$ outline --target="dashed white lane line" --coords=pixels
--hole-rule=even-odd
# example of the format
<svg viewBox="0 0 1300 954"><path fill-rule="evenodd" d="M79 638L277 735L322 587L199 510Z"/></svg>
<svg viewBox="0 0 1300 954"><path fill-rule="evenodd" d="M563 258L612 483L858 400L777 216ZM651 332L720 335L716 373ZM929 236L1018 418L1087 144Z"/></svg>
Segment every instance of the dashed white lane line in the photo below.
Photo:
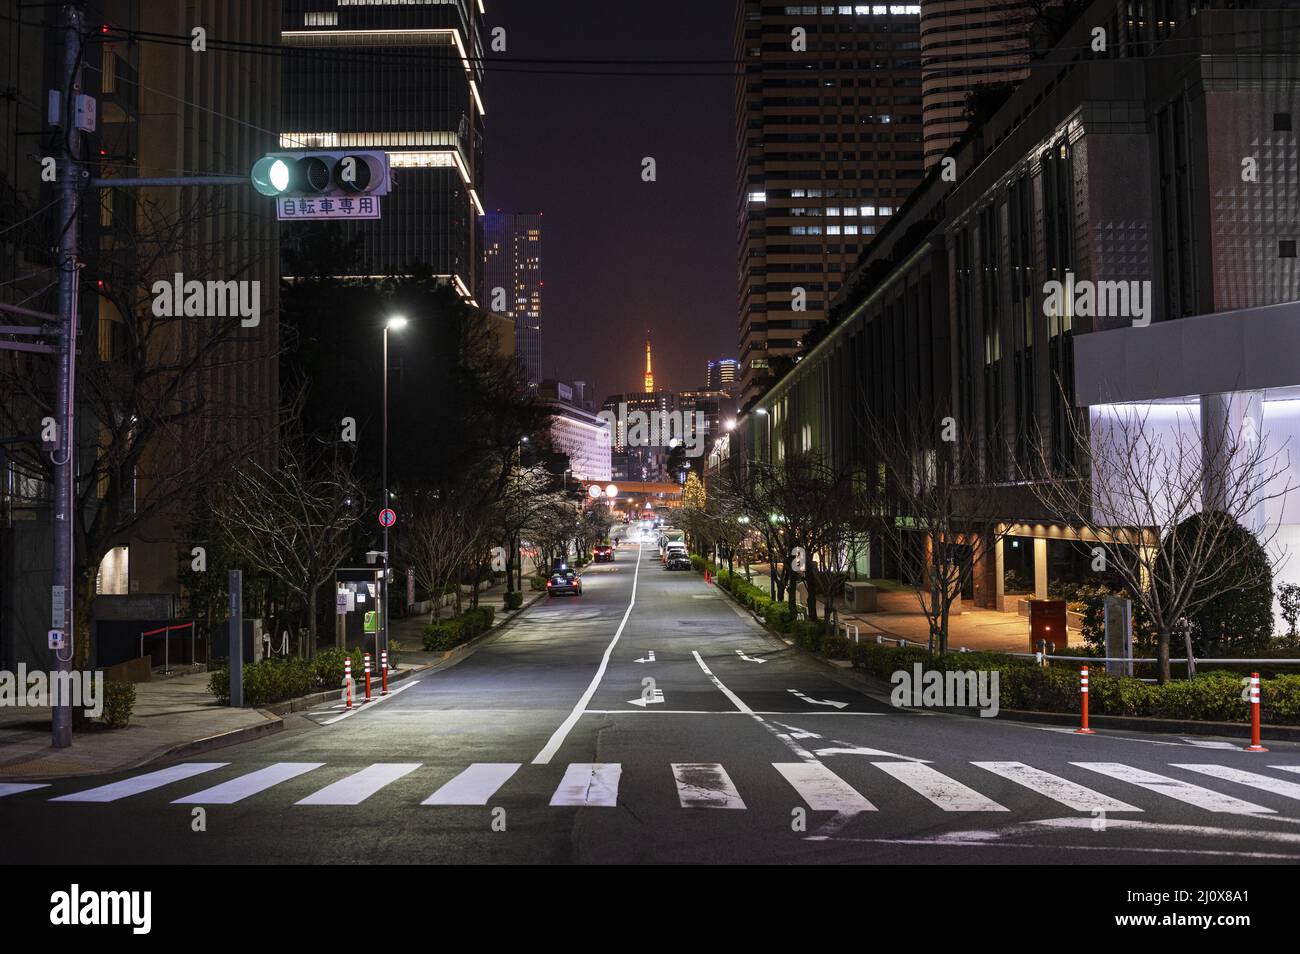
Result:
<svg viewBox="0 0 1300 954"><path fill-rule="evenodd" d="M568 716L556 730L537 756L532 760L532 764L548 764L558 751L567 736L583 714L606 672L612 652L623 632L635 604L640 565L641 548L638 544L638 554L630 599L621 621L611 641L606 648L598 668L589 685Z"/></svg>
<svg viewBox="0 0 1300 954"><path fill-rule="evenodd" d="M48 783L0 783L0 797L16 794L41 788L48 787Z"/></svg>

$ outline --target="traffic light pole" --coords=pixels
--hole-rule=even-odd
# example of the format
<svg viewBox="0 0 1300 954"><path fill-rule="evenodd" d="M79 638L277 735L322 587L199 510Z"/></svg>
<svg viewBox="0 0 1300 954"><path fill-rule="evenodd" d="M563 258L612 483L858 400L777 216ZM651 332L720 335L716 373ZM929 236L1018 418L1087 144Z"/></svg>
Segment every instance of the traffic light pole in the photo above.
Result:
<svg viewBox="0 0 1300 954"><path fill-rule="evenodd" d="M54 482L53 529L52 623L64 633L62 648L53 648L55 674L61 685L68 686L74 654L74 610L75 448L75 371L80 264L78 244L80 181L85 174L80 163L81 134L76 125L76 104L82 88L82 67L83 19L81 9L69 2L63 10L65 84L60 115L64 154L61 185L60 220L62 224L58 254L59 282L59 331L55 404L57 443L51 455ZM72 716L70 694L66 692L57 695L52 712L52 747L63 748L71 746Z"/></svg>
<svg viewBox="0 0 1300 954"><path fill-rule="evenodd" d="M383 502L381 508L381 512L389 507L388 468L388 387L389 383L388 352L389 328L386 320L383 330L382 464ZM378 654L388 651L389 613L389 526L384 522L383 529L383 539L380 630L377 635L376 655L381 659L387 658Z"/></svg>

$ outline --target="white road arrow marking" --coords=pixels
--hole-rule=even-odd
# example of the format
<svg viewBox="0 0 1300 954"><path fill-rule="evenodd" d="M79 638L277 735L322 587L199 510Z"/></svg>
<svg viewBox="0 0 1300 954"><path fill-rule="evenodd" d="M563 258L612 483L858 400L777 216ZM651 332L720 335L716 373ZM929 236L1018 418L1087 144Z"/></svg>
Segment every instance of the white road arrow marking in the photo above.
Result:
<svg viewBox="0 0 1300 954"><path fill-rule="evenodd" d="M822 706L829 706L841 710L849 704L832 700L818 700L811 698L799 691L794 689L788 689L787 691L796 697L810 704Z"/></svg>
<svg viewBox="0 0 1300 954"><path fill-rule="evenodd" d="M852 755L883 756L921 764L929 764L930 760L926 760L872 748L859 746L839 740L833 740L834 746L817 749L813 752L818 758L835 755Z"/></svg>
<svg viewBox="0 0 1300 954"><path fill-rule="evenodd" d="M656 661L655 651L649 650L646 657L639 658L633 661L639 663L647 663Z"/></svg>
<svg viewBox="0 0 1300 954"><path fill-rule="evenodd" d="M813 739L822 739L821 735L815 733L782 723L775 723L790 731L789 732L790 737L796 739L812 738Z"/></svg>
<svg viewBox="0 0 1300 954"><path fill-rule="evenodd" d="M644 708L648 705L657 704L661 704L665 702L663 691L657 688L652 691L652 698L641 697L633 700L628 700L628 704L635 705Z"/></svg>
<svg viewBox="0 0 1300 954"><path fill-rule="evenodd" d="M767 660L746 655L742 650L735 650L736 654L744 661L756 663L765 663Z"/></svg>

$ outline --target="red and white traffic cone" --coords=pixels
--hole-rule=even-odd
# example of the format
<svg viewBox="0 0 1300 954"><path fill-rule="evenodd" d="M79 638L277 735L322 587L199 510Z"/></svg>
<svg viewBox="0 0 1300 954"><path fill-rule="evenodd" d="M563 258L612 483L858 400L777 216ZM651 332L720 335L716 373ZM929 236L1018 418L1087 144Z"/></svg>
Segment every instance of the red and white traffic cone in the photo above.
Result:
<svg viewBox="0 0 1300 954"><path fill-rule="evenodd" d="M346 708L350 710L353 706L352 688L353 684L351 669L351 661L350 657L345 657L345 671L344 680L346 699Z"/></svg>
<svg viewBox="0 0 1300 954"><path fill-rule="evenodd" d="M371 666L370 655L367 651L364 655L365 698L366 703L371 701Z"/></svg>
<svg viewBox="0 0 1300 954"><path fill-rule="evenodd" d="M1260 680L1259 673L1251 673L1250 682L1249 698L1251 709L1251 725L1252 729L1251 742L1244 750L1254 752L1268 752L1267 748L1263 747L1261 743L1261 715Z"/></svg>
<svg viewBox="0 0 1300 954"><path fill-rule="evenodd" d="M388 654L386 649L381 652L381 695L388 695Z"/></svg>
<svg viewBox="0 0 1300 954"><path fill-rule="evenodd" d="M1080 672L1081 714L1081 725L1079 729L1075 730L1075 734L1096 734L1089 728L1089 671L1087 666L1082 666Z"/></svg>

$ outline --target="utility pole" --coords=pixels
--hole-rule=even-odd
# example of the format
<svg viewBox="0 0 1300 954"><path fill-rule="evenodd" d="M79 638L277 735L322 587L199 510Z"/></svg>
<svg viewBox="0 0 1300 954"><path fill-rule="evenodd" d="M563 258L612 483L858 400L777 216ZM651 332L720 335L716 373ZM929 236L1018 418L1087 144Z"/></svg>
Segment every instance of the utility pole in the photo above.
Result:
<svg viewBox="0 0 1300 954"><path fill-rule="evenodd" d="M74 654L74 560L76 439L74 425L76 340L78 333L79 261L78 238L81 180L84 174L81 163L81 134L77 127L76 108L82 85L83 14L78 5L67 3L62 10L64 37L64 78L60 119L64 158L60 175L62 228L58 252L59 284L59 326L55 410L58 443L52 453L54 492L52 622L64 632L63 649L53 649L56 677L66 686L71 673ZM72 712L68 693L60 693L52 714L52 746L59 749L72 745Z"/></svg>

